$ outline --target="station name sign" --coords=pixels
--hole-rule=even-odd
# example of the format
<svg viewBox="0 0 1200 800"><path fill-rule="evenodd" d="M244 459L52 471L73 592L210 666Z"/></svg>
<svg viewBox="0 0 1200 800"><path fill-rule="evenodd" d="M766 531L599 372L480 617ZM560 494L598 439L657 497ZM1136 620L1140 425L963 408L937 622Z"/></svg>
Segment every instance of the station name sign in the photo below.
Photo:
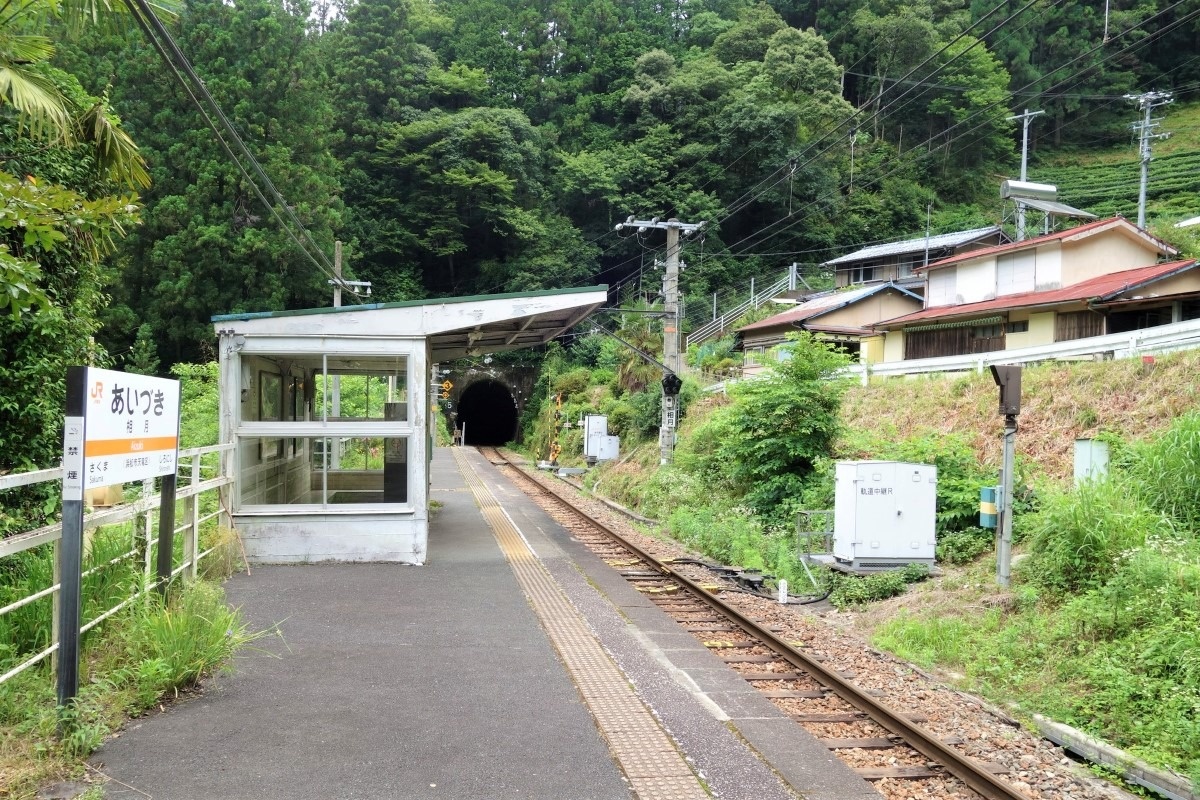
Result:
<svg viewBox="0 0 1200 800"><path fill-rule="evenodd" d="M73 367L68 370L67 405L64 433L64 497L78 497L83 490L142 480L176 473L180 408L179 381L88 367Z"/></svg>

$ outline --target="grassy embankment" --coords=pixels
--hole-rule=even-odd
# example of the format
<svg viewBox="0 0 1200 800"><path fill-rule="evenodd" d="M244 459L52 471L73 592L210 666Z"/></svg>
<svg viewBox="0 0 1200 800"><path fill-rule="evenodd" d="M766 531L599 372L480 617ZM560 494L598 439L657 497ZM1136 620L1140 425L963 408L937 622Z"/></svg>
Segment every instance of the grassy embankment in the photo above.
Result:
<svg viewBox="0 0 1200 800"><path fill-rule="evenodd" d="M1195 376L1200 368L1200 351L1160 356L1150 365L1137 360L1042 365L1026 369L1017 458L1025 510L1018 519L1018 563L1011 591L996 588L991 554L881 604L861 608L855 622L875 644L923 666L938 669L972 690L1076 725L1154 762L1200 778L1200 524L1200 452L1200 420L1188 413L1200 408ZM1001 418L996 414L996 388L987 374L886 381L849 389L844 399L837 457L859 458L898 452L928 452L941 459L945 443L966 443L984 474L993 474L1000 455ZM654 495L657 449L652 444L600 475L600 490L651 511L666 505ZM1073 441L1097 435L1112 441L1114 465L1111 481L1080 490L1071 489ZM706 413L731 401L710 397L693 407L682 437L702 425ZM746 552L726 546L725 552L746 558ZM728 530L719 526L708 538L720 538Z"/></svg>

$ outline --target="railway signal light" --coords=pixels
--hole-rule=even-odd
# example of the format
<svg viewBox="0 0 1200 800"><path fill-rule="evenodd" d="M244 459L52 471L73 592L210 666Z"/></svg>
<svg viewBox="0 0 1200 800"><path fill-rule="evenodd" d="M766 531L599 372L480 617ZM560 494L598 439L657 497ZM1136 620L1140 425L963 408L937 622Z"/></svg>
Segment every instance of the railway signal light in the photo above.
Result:
<svg viewBox="0 0 1200 800"><path fill-rule="evenodd" d="M664 375L662 381L663 391L665 395L672 396L677 396L681 390L682 382L678 375L669 372Z"/></svg>
<svg viewBox="0 0 1200 800"><path fill-rule="evenodd" d="M999 413L1005 416L1016 416L1020 414L1021 398L1021 377L1022 367L1018 365L992 365L990 369L994 380L1000 390L999 405Z"/></svg>

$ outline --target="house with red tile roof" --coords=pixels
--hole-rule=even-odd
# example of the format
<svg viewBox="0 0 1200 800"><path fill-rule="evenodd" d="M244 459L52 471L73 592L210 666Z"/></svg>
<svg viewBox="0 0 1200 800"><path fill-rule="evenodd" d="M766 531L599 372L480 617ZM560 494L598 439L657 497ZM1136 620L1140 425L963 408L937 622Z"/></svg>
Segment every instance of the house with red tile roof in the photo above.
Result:
<svg viewBox="0 0 1200 800"><path fill-rule="evenodd" d="M821 339L835 344L852 354L859 354L861 339L875 336L871 327L874 323L920 310L923 306L921 295L889 282L821 293L811 297L791 309L737 329L737 338L744 355L743 376L749 376L765 369L764 361L767 350L786 341L789 332L808 331Z"/></svg>
<svg viewBox="0 0 1200 800"><path fill-rule="evenodd" d="M883 334L882 361L892 361L967 354L1036 346L1200 318L1200 265L1194 260L1170 260L1179 253L1173 247L1118 216L1019 242L1007 243L945 258L920 270L926 277L924 309L875 324L874 329Z"/></svg>

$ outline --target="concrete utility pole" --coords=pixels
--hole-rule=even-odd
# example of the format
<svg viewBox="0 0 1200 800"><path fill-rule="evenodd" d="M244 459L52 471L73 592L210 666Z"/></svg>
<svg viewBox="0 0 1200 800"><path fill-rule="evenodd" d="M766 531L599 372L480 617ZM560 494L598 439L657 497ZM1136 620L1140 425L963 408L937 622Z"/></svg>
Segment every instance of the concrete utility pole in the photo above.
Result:
<svg viewBox="0 0 1200 800"><path fill-rule="evenodd" d="M1022 120L1023 128L1020 181L1025 182L1027 178L1028 147L1029 129L1031 123L1034 118L1045 113L1044 111L1037 111L1031 112L1026 108L1021 115L1007 117L1006 120ZM1025 204L1017 199L1017 241L1023 241L1025 237Z"/></svg>
<svg viewBox="0 0 1200 800"><path fill-rule="evenodd" d="M338 309L342 304L343 258L342 241L336 240L334 244L334 253L333 306ZM332 451L327 457L328 469L336 470L340 469L340 458L341 440L336 437L331 437L328 441ZM332 380L331 416L335 418L340 417L340 375L333 375Z"/></svg>
<svg viewBox="0 0 1200 800"><path fill-rule="evenodd" d="M1152 120L1152 109L1173 103L1173 94L1166 92L1149 91L1139 95L1125 94L1125 99L1135 102L1143 112L1143 120L1137 123L1133 123L1132 128L1139 133L1139 147L1141 159L1141 171L1138 206L1138 227L1145 229L1145 212L1149 165L1151 160L1151 140L1156 139L1165 139L1171 136L1169 132L1156 133L1152 132L1161 124L1161 120Z"/></svg>
<svg viewBox="0 0 1200 800"><path fill-rule="evenodd" d="M665 310L663 349L665 365L671 374L678 375L682 369L680 348L679 281L679 241L680 233L690 237L701 229L706 223L682 223L674 218L662 222L656 217L647 221L636 220L632 216L615 227L619 231L628 227L636 228L639 233L649 229L665 229L667 238L665 268L663 283L664 304ZM670 393L664 381L660 438L661 463L666 464L671 460L675 441L675 430L677 422L678 392Z"/></svg>

